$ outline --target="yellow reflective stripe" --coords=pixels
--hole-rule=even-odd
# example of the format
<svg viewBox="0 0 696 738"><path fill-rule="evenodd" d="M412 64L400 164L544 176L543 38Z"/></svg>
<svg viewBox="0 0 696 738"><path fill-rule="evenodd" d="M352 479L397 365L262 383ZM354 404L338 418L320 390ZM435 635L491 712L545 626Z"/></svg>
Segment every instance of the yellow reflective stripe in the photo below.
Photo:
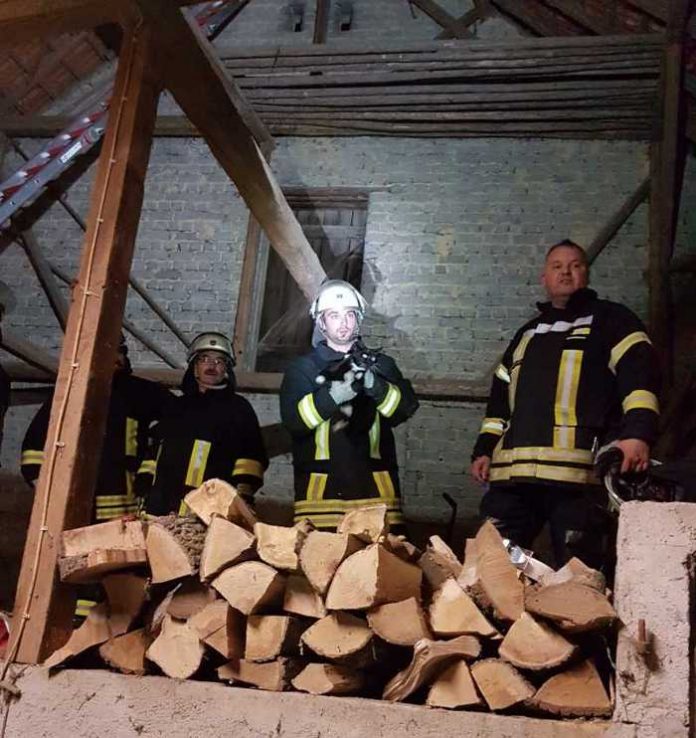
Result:
<svg viewBox="0 0 696 738"><path fill-rule="evenodd" d="M127 456L137 456L138 420L127 416L126 423L125 452Z"/></svg>
<svg viewBox="0 0 696 738"><path fill-rule="evenodd" d="M594 461L592 450L580 449L569 449L546 447L520 447L513 449L502 449L497 447L494 452L492 462L494 464L499 463L504 464L522 461L537 461L562 462L593 465Z"/></svg>
<svg viewBox="0 0 696 738"><path fill-rule="evenodd" d="M77 599L74 614L80 617L86 617L89 613L92 608L97 604L96 601L84 599Z"/></svg>
<svg viewBox="0 0 696 738"><path fill-rule="evenodd" d="M184 516L188 514L189 510L188 506L182 498L182 500L180 504L178 512L178 516Z"/></svg>
<svg viewBox="0 0 696 738"><path fill-rule="evenodd" d="M589 335L591 331L591 327L579 327L573 329L570 334L571 336L580 335Z"/></svg>
<svg viewBox="0 0 696 738"><path fill-rule="evenodd" d="M145 473L154 475L156 471L156 460L143 460L138 470L137 474Z"/></svg>
<svg viewBox="0 0 696 738"><path fill-rule="evenodd" d="M21 455L21 465L27 465L42 464L44 460L44 451L28 450L24 450Z"/></svg>
<svg viewBox="0 0 696 738"><path fill-rule="evenodd" d="M513 366L510 371L510 384L508 390L509 406L511 413L514 409L515 403L515 398L522 360L527 349L529 342L535 334L534 329L529 329L522 336L513 354Z"/></svg>
<svg viewBox="0 0 696 738"><path fill-rule="evenodd" d="M577 426L576 405L580 373L584 352L576 350L565 350L562 352L558 376L554 409L555 425L560 426Z"/></svg>
<svg viewBox="0 0 696 738"><path fill-rule="evenodd" d="M313 503L322 500L324 493L328 477L328 474L311 473L308 483L306 494L306 498L309 503Z"/></svg>
<svg viewBox="0 0 696 738"><path fill-rule="evenodd" d="M385 500L392 500L396 499L396 493L390 473L387 470L372 472L381 498Z"/></svg>
<svg viewBox="0 0 696 738"><path fill-rule="evenodd" d="M553 439L554 447L571 449L575 448L576 442L576 428L572 426L555 426L553 432L554 434Z"/></svg>
<svg viewBox="0 0 696 738"><path fill-rule="evenodd" d="M659 401L654 393L646 390L635 390L626 396L622 402L624 414L635 409L647 409L659 414Z"/></svg>
<svg viewBox="0 0 696 738"><path fill-rule="evenodd" d="M598 481L592 468L578 469L544 464L524 463L516 463L503 467L491 467L489 473L491 482L506 481L514 477L525 477L555 481L562 481L583 484L594 483Z"/></svg>
<svg viewBox="0 0 696 738"><path fill-rule="evenodd" d="M329 445L330 437L330 421L327 420L318 425L315 431L315 460L328 460L330 457L330 449Z"/></svg>
<svg viewBox="0 0 696 738"><path fill-rule="evenodd" d="M373 423L369 431L369 436L370 458L375 459L380 459L381 457L380 449L381 439L381 422L379 413L376 413Z"/></svg>
<svg viewBox="0 0 696 738"><path fill-rule="evenodd" d="M297 514L305 512L345 512L357 508L367 506L373 506L377 504L385 504L389 510L401 510L401 498L393 496L388 498L375 497L353 500L331 499L296 501L294 504L294 509Z"/></svg>
<svg viewBox="0 0 696 738"><path fill-rule="evenodd" d="M505 421L501 418L485 417L483 420L480 431L482 433L490 433L499 436L503 434L505 426Z"/></svg>
<svg viewBox="0 0 696 738"><path fill-rule="evenodd" d="M501 362L496 368L495 372L495 376L501 380L509 384L511 382L511 378L509 373L503 364Z"/></svg>
<svg viewBox="0 0 696 738"><path fill-rule="evenodd" d="M316 529L336 529L343 517L343 513L316 513L312 514L295 514L293 522L298 523L306 519L310 521ZM400 511L387 512L387 523L392 526L404 524L405 520L403 513Z"/></svg>
<svg viewBox="0 0 696 738"><path fill-rule="evenodd" d="M382 415L386 417L390 417L393 415L397 408L401 398L401 390L395 385L389 383L389 388L384 399L377 408Z"/></svg>
<svg viewBox="0 0 696 738"><path fill-rule="evenodd" d="M137 503L133 502L133 503L125 506L102 508L97 508L95 512L95 519L101 521L107 521L127 515L135 514L137 511Z"/></svg>
<svg viewBox="0 0 696 738"><path fill-rule="evenodd" d="M130 502L132 498L127 494L121 494L119 495L96 495L95 499L97 505L101 505L124 504Z"/></svg>
<svg viewBox="0 0 696 738"><path fill-rule="evenodd" d="M616 368L621 359L630 348L638 343L645 342L651 344L650 339L646 333L642 331L636 331L626 336L613 347L610 353L609 368L613 373L616 373Z"/></svg>
<svg viewBox="0 0 696 738"><path fill-rule="evenodd" d="M264 471L263 466L260 461L244 458L238 458L235 463L232 474L233 476L240 475L251 475L263 479Z"/></svg>
<svg viewBox="0 0 696 738"><path fill-rule="evenodd" d="M309 393L300 400L298 404L298 411L303 421L308 428L313 429L324 421L323 419L317 410L314 401L313 394Z"/></svg>
<svg viewBox="0 0 696 738"><path fill-rule="evenodd" d="M198 487L203 483L206 465L211 446L211 442L196 439L193 445L185 480L186 486Z"/></svg>

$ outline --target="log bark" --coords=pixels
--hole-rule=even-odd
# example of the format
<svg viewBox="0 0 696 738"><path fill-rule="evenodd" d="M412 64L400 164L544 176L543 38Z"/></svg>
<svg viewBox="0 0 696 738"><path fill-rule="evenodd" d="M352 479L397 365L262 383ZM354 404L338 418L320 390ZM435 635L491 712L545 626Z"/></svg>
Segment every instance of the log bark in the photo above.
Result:
<svg viewBox="0 0 696 738"><path fill-rule="evenodd" d="M232 608L223 600L215 600L189 619L188 624L195 631L202 642L222 655L229 659L238 659L243 657L245 649L246 619L243 614Z"/></svg>
<svg viewBox="0 0 696 738"><path fill-rule="evenodd" d="M389 525L387 519L387 506L383 504L376 504L355 509L345 514L343 518L339 523L337 529L338 533L354 535L365 543L376 543L389 533Z"/></svg>
<svg viewBox="0 0 696 738"><path fill-rule="evenodd" d="M348 613L336 612L328 615L315 623L303 633L301 639L302 643L318 655L327 659L340 662L361 655L369 646L372 640L372 632L365 621Z"/></svg>
<svg viewBox="0 0 696 738"><path fill-rule="evenodd" d="M147 564L147 552L145 548L128 550L97 550L84 555L67 557L63 557L58 561L61 581L76 584L92 583L100 581L103 576L111 572L141 566Z"/></svg>
<svg viewBox="0 0 696 738"><path fill-rule="evenodd" d="M190 510L198 516L206 525L210 525L213 517L218 515L251 531L257 521L256 516L233 486L219 479L209 479L198 488L190 492L185 496L184 501Z"/></svg>
<svg viewBox="0 0 696 738"><path fill-rule="evenodd" d="M486 618L474 602L454 579L449 578L434 592L429 609L430 626L435 634L442 637L451 637L461 635L477 635L487 639L498 635L498 631Z"/></svg>
<svg viewBox="0 0 696 738"><path fill-rule="evenodd" d="M349 556L364 547L365 543L353 535L319 531L311 531L307 537L300 553L300 566L310 584L320 595L324 596L339 565Z"/></svg>
<svg viewBox="0 0 696 738"><path fill-rule="evenodd" d="M530 699L534 694L535 690L513 666L504 661L496 659L484 659L473 664L471 668L471 674L479 690L490 709L494 711L506 709Z"/></svg>
<svg viewBox="0 0 696 738"><path fill-rule="evenodd" d="M415 643L413 658L408 667L393 677L386 685L383 694L383 699L391 701L402 701L422 686L430 682L448 665L453 661L462 659L471 660L478 658L481 650L480 644L477 638L473 636L461 636L449 641L435 641L424 639Z"/></svg>
<svg viewBox="0 0 696 738"><path fill-rule="evenodd" d="M587 660L549 678L529 701L530 706L552 714L571 717L610 717L613 707L611 701L593 663Z"/></svg>
<svg viewBox="0 0 696 738"><path fill-rule="evenodd" d="M308 532L307 524L301 523L292 527L276 526L258 522L253 528L257 539L257 552L262 561L278 569L294 572L299 569L299 554Z"/></svg>
<svg viewBox="0 0 696 738"><path fill-rule="evenodd" d="M560 584L571 581L577 584L581 584L595 589L603 595L606 590L606 580L604 574L585 565L580 559L573 557L560 569L542 578L541 583L544 587L556 584Z"/></svg>
<svg viewBox="0 0 696 738"><path fill-rule="evenodd" d="M247 661L260 662L273 661L282 656L292 656L299 655L299 649L300 637L307 626L305 622L297 618L283 615L250 615L247 621L245 658Z"/></svg>
<svg viewBox="0 0 696 738"><path fill-rule="evenodd" d="M577 633L600 629L608 626L615 622L617 615L614 609L605 596L593 588L570 581L565 583L542 587L529 587L525 595L525 607L529 612L553 621L561 630L571 633Z"/></svg>
<svg viewBox="0 0 696 738"><path fill-rule="evenodd" d="M418 640L432 638L425 613L415 596L408 599L394 603L388 603L375 607L367 612L368 624L375 634L388 643L400 646L414 646Z"/></svg>
<svg viewBox="0 0 696 738"><path fill-rule="evenodd" d="M142 628L113 638L102 644L99 648L99 654L108 666L122 673L127 674L144 675L148 669L145 660L145 654L154 638Z"/></svg>
<svg viewBox="0 0 696 738"><path fill-rule="evenodd" d="M292 681L292 686L299 691L317 695L337 695L356 694L361 690L364 684L364 677L362 673L354 669L334 664L313 663L307 665Z"/></svg>
<svg viewBox="0 0 696 738"><path fill-rule="evenodd" d="M558 667L567 662L575 653L576 647L562 636L543 623L537 621L527 613L523 613L519 620L511 626L499 647L499 657L519 668L535 671L554 668Z"/></svg>
<svg viewBox="0 0 696 738"><path fill-rule="evenodd" d="M284 577L274 569L263 562L250 561L242 563L225 570L212 581L212 585L227 601L233 607L246 615L256 613L264 608L276 605L282 601L285 582Z"/></svg>
<svg viewBox="0 0 696 738"><path fill-rule="evenodd" d="M221 517L216 516L212 519L207 532L200 560L200 577L202 581L209 581L229 566L239 563L254 556L255 542L255 536L244 528Z"/></svg>
<svg viewBox="0 0 696 738"><path fill-rule="evenodd" d="M152 572L152 583L161 583L197 574L207 529L203 523L192 517L178 517L171 515L154 519L148 527L146 542L148 558Z"/></svg>
<svg viewBox="0 0 696 738"><path fill-rule="evenodd" d="M343 610L366 609L389 602L396 602L413 597L420 599L422 572L418 567L405 562L377 543L351 555L339 566L329 588L326 600L326 607L330 610Z"/></svg>
<svg viewBox="0 0 696 738"><path fill-rule="evenodd" d="M464 707L477 707L483 705L483 701L477 691L468 665L465 660L461 659L449 665L434 681L431 686L426 699L426 705L433 707L441 707L450 709Z"/></svg>
<svg viewBox="0 0 696 738"><path fill-rule="evenodd" d="M283 606L283 610L291 614L317 619L325 617L327 613L323 600L319 594L315 591L305 577L298 575L290 575L287 580L284 596Z"/></svg>
<svg viewBox="0 0 696 738"><path fill-rule="evenodd" d="M148 649L146 653L147 658L158 666L164 674L172 678L185 679L192 677L200 668L204 653L204 648L200 641L197 633L187 622L177 621L167 614L164 619L160 633Z"/></svg>
<svg viewBox="0 0 696 738"><path fill-rule="evenodd" d="M476 563L477 581L471 589L473 596L483 607L491 609L495 617L504 622L515 622L524 611L524 587L518 576L518 571L510 560L499 533L491 522L486 521L476 535Z"/></svg>
<svg viewBox="0 0 696 738"><path fill-rule="evenodd" d="M234 660L218 668L217 673L219 678L224 681L237 682L254 686L265 691L285 691L290 685L291 681L302 669L305 665L303 661L289 658L280 658L273 662L259 663L250 662L243 659L236 661Z"/></svg>
<svg viewBox="0 0 696 738"><path fill-rule="evenodd" d="M190 579L184 581L181 586L177 589L167 607L167 613L172 617L176 619L185 620L198 613L217 598L215 592L196 579Z"/></svg>

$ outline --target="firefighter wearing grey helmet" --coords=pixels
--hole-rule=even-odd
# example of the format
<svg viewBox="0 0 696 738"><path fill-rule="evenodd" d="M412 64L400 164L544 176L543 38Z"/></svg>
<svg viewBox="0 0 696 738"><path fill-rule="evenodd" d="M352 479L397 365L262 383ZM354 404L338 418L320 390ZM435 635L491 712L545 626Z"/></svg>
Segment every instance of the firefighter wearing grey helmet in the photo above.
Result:
<svg viewBox="0 0 696 738"><path fill-rule="evenodd" d="M230 341L224 334L217 332L205 332L198 335L190 344L187 356L187 363L189 363L194 359L196 355L203 351L218 351L226 355L234 367L236 360L233 347Z"/></svg>
<svg viewBox="0 0 696 738"><path fill-rule="evenodd" d="M410 382L404 378L393 359L382 352L366 349L360 339L360 327L366 311L366 302L355 287L341 280L333 280L323 284L309 309L316 329L311 352L293 361L285 373L280 393L281 417L292 438L295 491L295 521L309 518L318 529L335 529L341 515L359 505L381 502L387 505L390 525L403 524L396 453L392 428L408 419L417 409L418 403ZM369 364L362 363L362 359L369 355Z"/></svg>

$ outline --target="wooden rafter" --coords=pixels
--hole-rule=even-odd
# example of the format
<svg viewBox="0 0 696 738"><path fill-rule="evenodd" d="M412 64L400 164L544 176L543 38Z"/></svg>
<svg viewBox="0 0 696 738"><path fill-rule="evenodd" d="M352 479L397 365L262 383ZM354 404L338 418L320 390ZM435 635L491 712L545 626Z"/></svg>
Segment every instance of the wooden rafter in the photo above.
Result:
<svg viewBox="0 0 696 738"><path fill-rule="evenodd" d="M565 18L546 6L539 0L525 0L521 2L517 0L491 0L491 5L508 18L525 32L543 36L565 36L580 35L584 32L581 26Z"/></svg>
<svg viewBox="0 0 696 738"><path fill-rule="evenodd" d="M485 20L488 16L489 12L483 13L485 12L477 7L468 11L460 17L455 19L456 26L459 28L468 29L476 22ZM455 38L454 32L448 29L444 29L434 37L439 40L443 40Z"/></svg>
<svg viewBox="0 0 696 738"><path fill-rule="evenodd" d="M415 5L441 27L450 33L456 38L470 38L473 36L467 27L471 24L454 17L443 8L434 0L409 0L414 5Z"/></svg>
<svg viewBox="0 0 696 738"><path fill-rule="evenodd" d="M316 0L316 10L313 40L313 44L324 44L327 40L331 7L331 0Z"/></svg>

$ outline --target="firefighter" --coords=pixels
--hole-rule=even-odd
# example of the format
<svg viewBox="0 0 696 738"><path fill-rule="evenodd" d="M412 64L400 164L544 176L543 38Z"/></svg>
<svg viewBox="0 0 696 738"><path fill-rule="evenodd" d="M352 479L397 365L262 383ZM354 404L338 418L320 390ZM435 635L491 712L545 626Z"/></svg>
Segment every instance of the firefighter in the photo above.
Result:
<svg viewBox="0 0 696 738"><path fill-rule="evenodd" d="M365 299L351 284L338 280L330 280L321 287L309 310L316 328L311 352L295 360L287 369L281 387L280 402L282 420L292 435L295 497L295 521L308 518L320 529L335 529L340 516L356 506L378 502L387 503L389 523L397 526L403 523L396 452L392 428L405 421L415 413L418 403L411 385L402 375L393 359L381 352L375 355L370 369L350 358L362 344L359 338L360 327L366 311Z"/></svg>
<svg viewBox="0 0 696 738"><path fill-rule="evenodd" d="M623 454L622 472L641 472L648 467L650 445L655 441L658 428L658 366L655 352L640 320L626 306L600 299L589 287L589 264L583 248L568 239L552 246L547 253L541 280L549 300L538 304L540 314L517 331L494 375L486 414L472 454L471 474L478 482L490 485L481 501L481 515L495 523L503 536L528 549L547 521L556 564L560 567L574 555L597 569L604 562L603 539L607 528L602 490L593 470L594 451L608 440L616 440Z"/></svg>
<svg viewBox="0 0 696 738"><path fill-rule="evenodd" d="M9 407L11 384L10 379L4 369L0 365L0 446L1 448L3 438L4 418ZM0 281L0 324L5 315L13 309L15 305L15 300L13 292L5 283ZM0 331L0 340L2 335Z"/></svg>
<svg viewBox="0 0 696 738"><path fill-rule="evenodd" d="M233 484L249 503L262 484L268 462L257 417L250 403L235 391L235 358L232 346L227 337L218 332L205 332L196 337L190 347L187 359L188 365L181 384L182 396L175 399L156 429L154 446L148 459L142 463L138 476L139 492L146 496L145 510L152 515L186 512L182 497L208 479L218 478Z"/></svg>

